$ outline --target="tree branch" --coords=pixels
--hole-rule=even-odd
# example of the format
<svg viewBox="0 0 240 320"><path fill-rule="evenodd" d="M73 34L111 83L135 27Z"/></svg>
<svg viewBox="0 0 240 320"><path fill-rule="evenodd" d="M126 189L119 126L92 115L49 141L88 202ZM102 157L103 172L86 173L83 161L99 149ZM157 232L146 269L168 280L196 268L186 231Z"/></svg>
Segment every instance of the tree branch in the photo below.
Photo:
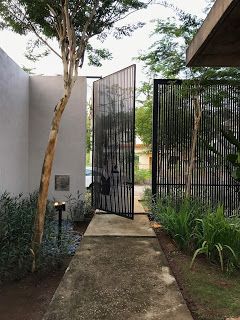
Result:
<svg viewBox="0 0 240 320"><path fill-rule="evenodd" d="M136 9L128 13L124 16L116 20L115 23L120 21L124 19L130 15L138 11L143 9L144 8L140 8ZM147 6L153 2L153 0L149 0L146 5Z"/></svg>
<svg viewBox="0 0 240 320"><path fill-rule="evenodd" d="M10 10L11 14L22 24L30 31L31 31L38 37L40 41L44 44L54 53L62 60L62 58L60 54L54 49L53 48L43 37L39 34L33 26L30 20L27 16L18 6L14 5L15 9L17 10L19 14L23 16L23 19L22 19L19 17L17 15L13 10ZM25 20L27 21L24 21Z"/></svg>
<svg viewBox="0 0 240 320"><path fill-rule="evenodd" d="M62 60L62 58L60 54L54 49L52 48L54 47L50 46L48 42L42 37L38 33L35 29L30 22L29 22L31 26L31 29L34 33L41 41L42 42L54 53Z"/></svg>

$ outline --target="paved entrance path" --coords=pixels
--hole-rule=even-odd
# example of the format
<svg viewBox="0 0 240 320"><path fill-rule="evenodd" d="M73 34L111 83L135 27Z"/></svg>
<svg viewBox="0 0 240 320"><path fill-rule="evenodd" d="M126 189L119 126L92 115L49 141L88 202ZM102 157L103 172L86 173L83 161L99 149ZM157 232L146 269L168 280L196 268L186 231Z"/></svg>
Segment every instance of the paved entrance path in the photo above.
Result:
<svg viewBox="0 0 240 320"><path fill-rule="evenodd" d="M88 228L78 250L62 280L43 320L193 320L187 308L173 276L169 272L168 267L155 235L149 225L147 215L136 215L134 221L113 215L96 214Z"/></svg>

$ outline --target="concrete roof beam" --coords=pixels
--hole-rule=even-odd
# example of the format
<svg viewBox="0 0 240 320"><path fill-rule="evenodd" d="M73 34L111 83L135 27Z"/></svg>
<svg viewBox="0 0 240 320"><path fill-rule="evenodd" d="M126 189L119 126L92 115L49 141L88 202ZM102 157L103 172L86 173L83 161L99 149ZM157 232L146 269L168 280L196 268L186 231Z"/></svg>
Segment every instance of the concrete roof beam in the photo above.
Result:
<svg viewBox="0 0 240 320"><path fill-rule="evenodd" d="M195 66L218 67L222 66L227 67L233 66L236 67L240 66L240 0L217 0L208 15L203 24L187 49L187 66L193 67Z"/></svg>

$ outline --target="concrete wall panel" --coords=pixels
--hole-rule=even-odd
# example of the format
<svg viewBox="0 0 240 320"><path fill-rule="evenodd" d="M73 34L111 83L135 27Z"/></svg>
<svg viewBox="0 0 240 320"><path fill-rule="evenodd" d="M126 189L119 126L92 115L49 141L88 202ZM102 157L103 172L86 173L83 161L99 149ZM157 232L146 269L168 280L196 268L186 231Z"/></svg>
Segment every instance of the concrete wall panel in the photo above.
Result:
<svg viewBox="0 0 240 320"><path fill-rule="evenodd" d="M75 194L77 190L84 194L85 184L85 154L86 120L86 79L83 77L79 77L72 92L72 96L64 112L59 133L58 141L49 191L49 196L54 197L58 200L65 200L65 195L69 193L65 191L55 191L54 175L70 175L70 193ZM30 99L29 122L29 183L30 191L36 190L39 185L42 163L49 133L50 126L54 108L61 97L63 92L63 81L61 76L32 76L30 79Z"/></svg>
<svg viewBox="0 0 240 320"><path fill-rule="evenodd" d="M0 51L0 193L6 190L15 194L28 192L28 108L29 86L29 76L13 61L7 55L1 48Z"/></svg>

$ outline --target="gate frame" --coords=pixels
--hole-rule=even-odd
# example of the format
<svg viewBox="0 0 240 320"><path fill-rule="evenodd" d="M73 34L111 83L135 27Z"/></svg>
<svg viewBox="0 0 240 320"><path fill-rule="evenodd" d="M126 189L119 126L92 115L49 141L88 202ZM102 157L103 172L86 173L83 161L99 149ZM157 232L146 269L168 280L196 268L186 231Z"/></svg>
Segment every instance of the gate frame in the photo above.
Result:
<svg viewBox="0 0 240 320"><path fill-rule="evenodd" d="M95 98L94 91L94 83L98 81L100 81L108 77L112 76L129 68L133 67L133 78L134 76L133 85L133 133L132 154L132 161L131 159L132 165L132 200L130 206L130 208L131 212L124 214L119 214L108 211L103 212L116 214L129 219L134 219L134 196L135 174L135 165L134 167L135 159L135 144L136 138L135 131L136 105L136 64L133 64L129 66L112 73L93 82L93 86L92 103L93 106L92 111L92 128L93 132L92 137L92 187L91 198L92 206L93 206L95 210L99 208L95 208L94 203L94 196L93 192L94 188L93 186L94 180L93 168L94 170L94 160L95 138L95 117L94 102Z"/></svg>
<svg viewBox="0 0 240 320"><path fill-rule="evenodd" d="M167 85L168 84L176 84L180 85L184 83L184 82L195 83L195 79L154 79L153 92L153 103L152 124L153 128L152 135L152 195L154 203L158 194L157 188L160 184L158 183L159 179L158 161L159 157L159 148L158 144L159 134L159 109L160 111L159 104L160 98L159 91L159 85L163 84ZM240 90L240 81L232 79L234 80L207 80L203 81L199 80L199 82L206 86L211 85L220 85L237 86ZM232 187L237 186L237 184L217 185L209 184L208 186L213 186ZM240 130L239 133L240 137ZM240 119L240 114L239 117Z"/></svg>

